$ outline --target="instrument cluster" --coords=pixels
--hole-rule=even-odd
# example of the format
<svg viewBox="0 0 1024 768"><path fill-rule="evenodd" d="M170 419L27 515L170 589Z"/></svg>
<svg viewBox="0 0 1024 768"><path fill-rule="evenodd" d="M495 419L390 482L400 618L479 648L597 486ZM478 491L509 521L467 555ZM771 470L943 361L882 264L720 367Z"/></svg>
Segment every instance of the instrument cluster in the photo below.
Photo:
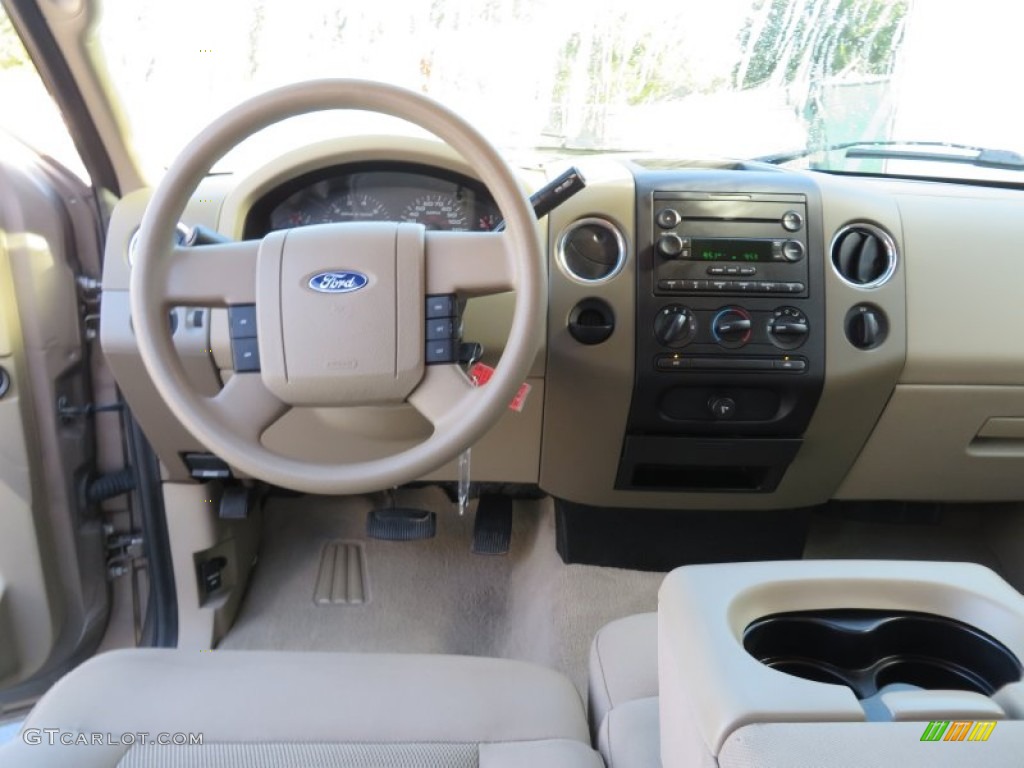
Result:
<svg viewBox="0 0 1024 768"><path fill-rule="evenodd" d="M253 206L247 218L245 230L246 237L260 237L271 231L315 224L342 222L383 221L415 222L423 224L429 230L462 231L491 231L501 220L501 214L485 187L475 180L435 167L393 163L389 164L351 165L319 170L292 180L270 191Z"/></svg>

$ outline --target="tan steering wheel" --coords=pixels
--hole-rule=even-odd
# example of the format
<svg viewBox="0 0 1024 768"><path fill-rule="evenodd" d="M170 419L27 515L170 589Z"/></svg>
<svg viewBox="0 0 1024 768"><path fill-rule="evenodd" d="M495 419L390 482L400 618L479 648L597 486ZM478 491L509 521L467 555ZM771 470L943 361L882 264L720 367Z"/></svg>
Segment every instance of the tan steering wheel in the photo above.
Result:
<svg viewBox="0 0 1024 768"><path fill-rule="evenodd" d="M536 218L512 173L495 149L463 119L422 95L393 86L359 80L320 80L282 87L245 102L216 120L186 147L157 188L143 218L130 288L131 312L142 360L158 391L185 428L210 451L248 475L284 487L315 493L362 493L413 481L447 462L478 440L500 417L529 370L537 351L546 307L546 273ZM464 157L490 191L506 219L504 233L427 232L418 224L376 223L328 224L275 232L260 240L189 248L175 245L174 230L190 196L215 162L250 134L289 117L329 109L369 110L401 118L432 132ZM292 406L394 404L409 402L434 425L429 439L387 458L343 465L297 461L264 448L260 436ZM261 371L234 374L216 397L205 397L190 387L166 325L167 311L172 306L228 307L255 304ZM425 308L427 296L470 297L515 290L515 309L508 341L494 376L484 387L474 388L457 364L425 364Z"/></svg>

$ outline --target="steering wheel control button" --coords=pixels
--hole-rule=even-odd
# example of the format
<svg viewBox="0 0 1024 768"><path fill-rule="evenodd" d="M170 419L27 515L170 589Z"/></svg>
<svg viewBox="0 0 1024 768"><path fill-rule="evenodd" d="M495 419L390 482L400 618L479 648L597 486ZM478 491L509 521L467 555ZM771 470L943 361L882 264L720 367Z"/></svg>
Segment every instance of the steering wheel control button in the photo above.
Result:
<svg viewBox="0 0 1024 768"><path fill-rule="evenodd" d="M727 420L731 419L735 416L737 408L735 400L730 397L720 396L712 398L709 402L709 408L712 414L716 419L723 420Z"/></svg>
<svg viewBox="0 0 1024 768"><path fill-rule="evenodd" d="M662 309L654 319L654 336L662 346L677 348L684 346L693 340L697 331L697 322L693 312L686 307L678 305L671 305Z"/></svg>
<svg viewBox="0 0 1024 768"><path fill-rule="evenodd" d="M255 338L257 334L256 317L256 305L235 305L228 307L229 331L231 339Z"/></svg>
<svg viewBox="0 0 1024 768"><path fill-rule="evenodd" d="M781 307L776 309L767 326L767 333L770 340L777 348L790 350L798 348L806 341L809 331L809 323L806 315L800 309L793 307Z"/></svg>
<svg viewBox="0 0 1024 768"><path fill-rule="evenodd" d="M725 348L740 348L749 342L752 336L752 322L751 317L747 311L739 307L727 307L719 312L712 321L712 333L716 341Z"/></svg>
<svg viewBox="0 0 1024 768"><path fill-rule="evenodd" d="M787 231L792 232L799 232L803 225L803 217L796 211L791 210L784 213L781 220L782 227Z"/></svg>
<svg viewBox="0 0 1024 768"><path fill-rule="evenodd" d="M426 296L425 364L450 364L459 362L462 347L461 338L461 326L457 296L451 294Z"/></svg>
<svg viewBox="0 0 1024 768"><path fill-rule="evenodd" d="M666 208L658 211L656 215L656 222L661 229L671 229L677 226L681 219L681 215L674 209L670 208Z"/></svg>
<svg viewBox="0 0 1024 768"><path fill-rule="evenodd" d="M426 349L426 357L425 362L428 364L438 364L453 363L457 362L458 354L458 348L455 339L441 339L427 342Z"/></svg>
<svg viewBox="0 0 1024 768"><path fill-rule="evenodd" d="M426 337L427 341L431 341L445 339L452 339L457 337L454 318L440 318L438 319L428 320L426 326Z"/></svg>
<svg viewBox="0 0 1024 768"><path fill-rule="evenodd" d="M455 296L450 294L440 295L427 296L426 305L426 317L428 320L442 318L453 318L457 316L457 301Z"/></svg>
<svg viewBox="0 0 1024 768"><path fill-rule="evenodd" d="M233 366L236 373L242 373L259 372L261 368L258 345L258 340L255 338L248 338L244 339L236 339L232 340L232 350Z"/></svg>

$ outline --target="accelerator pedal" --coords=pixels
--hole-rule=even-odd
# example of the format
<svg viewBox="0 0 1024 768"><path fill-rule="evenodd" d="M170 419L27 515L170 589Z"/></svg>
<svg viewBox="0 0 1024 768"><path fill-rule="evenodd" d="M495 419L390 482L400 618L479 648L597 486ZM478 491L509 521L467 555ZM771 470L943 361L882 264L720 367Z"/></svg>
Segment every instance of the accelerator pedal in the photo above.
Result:
<svg viewBox="0 0 1024 768"><path fill-rule="evenodd" d="M513 499L505 495L482 495L479 500L475 516L472 553L483 555L504 555L509 553L511 543L513 516Z"/></svg>
<svg viewBox="0 0 1024 768"><path fill-rule="evenodd" d="M419 509L398 507L390 507L382 509L373 509L368 513L366 531L370 538L387 541L413 541L433 538L436 534L436 513Z"/></svg>

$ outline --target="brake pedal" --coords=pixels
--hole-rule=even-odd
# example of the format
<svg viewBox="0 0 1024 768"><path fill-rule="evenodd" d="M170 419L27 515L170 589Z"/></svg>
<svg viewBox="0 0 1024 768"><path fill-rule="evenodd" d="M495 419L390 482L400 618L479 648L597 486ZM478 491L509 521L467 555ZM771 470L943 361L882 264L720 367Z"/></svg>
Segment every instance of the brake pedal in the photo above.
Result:
<svg viewBox="0 0 1024 768"><path fill-rule="evenodd" d="M509 553L511 543L513 514L513 498L503 495L482 495L479 500L475 517L472 550L473 554L488 555L504 555Z"/></svg>

